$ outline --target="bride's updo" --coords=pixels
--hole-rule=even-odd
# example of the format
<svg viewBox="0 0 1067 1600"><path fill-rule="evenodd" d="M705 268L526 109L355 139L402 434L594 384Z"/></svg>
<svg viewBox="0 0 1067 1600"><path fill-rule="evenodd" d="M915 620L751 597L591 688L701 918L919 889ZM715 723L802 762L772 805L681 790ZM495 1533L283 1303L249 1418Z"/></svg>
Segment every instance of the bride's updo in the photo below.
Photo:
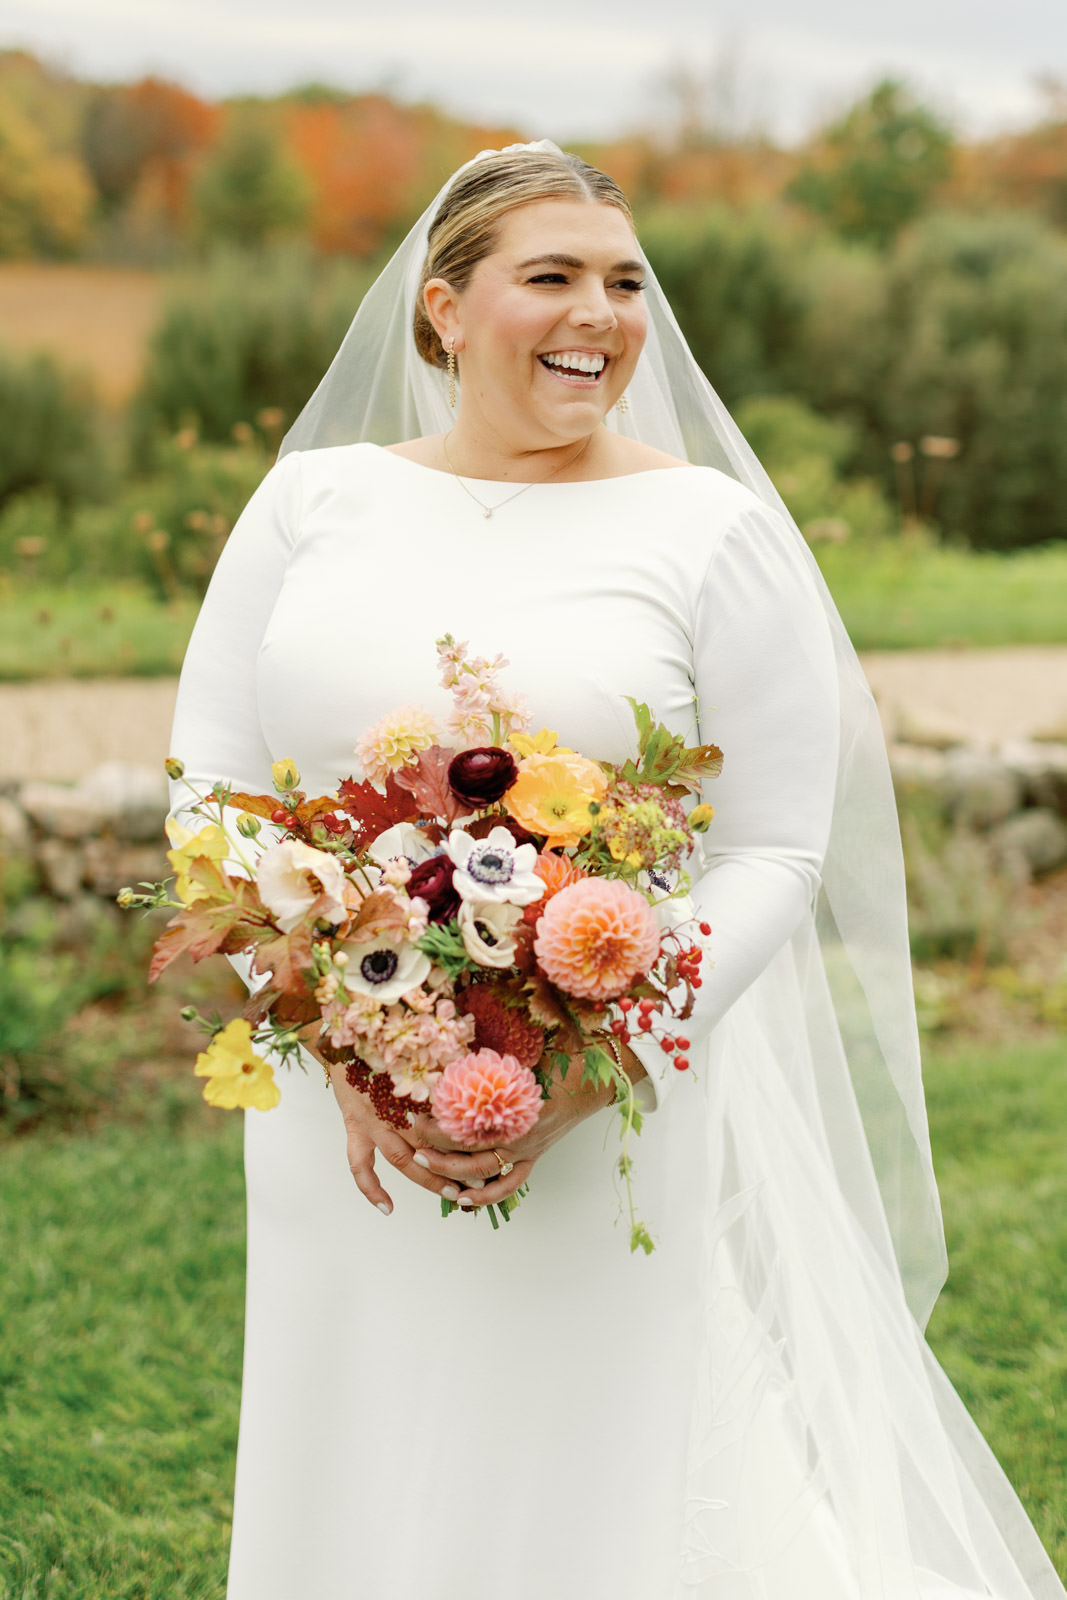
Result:
<svg viewBox="0 0 1067 1600"><path fill-rule="evenodd" d="M536 151L501 151L479 159L459 173L448 190L430 226L427 253L420 280L413 321L414 338L419 355L432 366L446 367L444 348L424 309L422 290L430 279L442 278L460 293L465 289L476 266L496 248L501 217L522 205L549 200L577 200L614 206L634 223L626 196L610 176L570 154Z"/></svg>

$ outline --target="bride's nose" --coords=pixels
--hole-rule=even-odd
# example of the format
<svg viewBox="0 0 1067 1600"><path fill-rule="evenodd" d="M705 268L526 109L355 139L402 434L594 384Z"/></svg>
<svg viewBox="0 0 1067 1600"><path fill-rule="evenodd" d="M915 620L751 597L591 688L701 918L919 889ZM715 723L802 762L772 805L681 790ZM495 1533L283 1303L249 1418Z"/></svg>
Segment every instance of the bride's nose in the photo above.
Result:
<svg viewBox="0 0 1067 1600"><path fill-rule="evenodd" d="M613 307L602 284L582 282L569 313L569 320L572 326L592 327L611 331L616 325L617 321Z"/></svg>

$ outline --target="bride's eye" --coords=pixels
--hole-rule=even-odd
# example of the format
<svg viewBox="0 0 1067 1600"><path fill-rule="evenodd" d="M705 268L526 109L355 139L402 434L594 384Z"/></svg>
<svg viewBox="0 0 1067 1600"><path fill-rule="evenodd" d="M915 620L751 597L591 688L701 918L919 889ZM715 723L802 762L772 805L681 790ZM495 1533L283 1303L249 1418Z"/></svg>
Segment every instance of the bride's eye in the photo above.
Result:
<svg viewBox="0 0 1067 1600"><path fill-rule="evenodd" d="M639 293L645 290L646 284L642 281L627 279L618 281L615 287L630 293Z"/></svg>
<svg viewBox="0 0 1067 1600"><path fill-rule="evenodd" d="M551 272L538 275L528 280L531 284L554 283L566 283L567 280L564 274L559 272Z"/></svg>

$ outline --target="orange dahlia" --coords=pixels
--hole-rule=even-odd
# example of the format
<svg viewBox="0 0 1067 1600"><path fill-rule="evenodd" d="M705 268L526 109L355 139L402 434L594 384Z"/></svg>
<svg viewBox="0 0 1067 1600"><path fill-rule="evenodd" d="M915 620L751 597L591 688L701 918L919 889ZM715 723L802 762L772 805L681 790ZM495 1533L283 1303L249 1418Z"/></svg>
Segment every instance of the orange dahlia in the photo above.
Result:
<svg viewBox="0 0 1067 1600"><path fill-rule="evenodd" d="M555 894L539 921L533 950L544 975L566 993L583 999L604 1000L622 995L638 975L646 973L659 955L660 935L654 912L642 895L619 881L588 878Z"/></svg>
<svg viewBox="0 0 1067 1600"><path fill-rule="evenodd" d="M534 870L544 881L546 888L542 898L525 907L523 913L524 920L531 926L536 926L549 900L560 891L571 884L584 880L587 875L566 857L550 851L543 851L534 864Z"/></svg>

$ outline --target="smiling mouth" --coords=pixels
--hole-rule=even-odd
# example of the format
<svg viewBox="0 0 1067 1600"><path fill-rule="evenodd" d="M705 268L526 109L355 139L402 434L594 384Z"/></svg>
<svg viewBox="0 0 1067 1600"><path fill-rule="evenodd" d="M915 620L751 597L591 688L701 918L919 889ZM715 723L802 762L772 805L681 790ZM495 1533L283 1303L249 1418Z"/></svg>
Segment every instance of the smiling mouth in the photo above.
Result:
<svg viewBox="0 0 1067 1600"><path fill-rule="evenodd" d="M538 356L542 365L555 376L571 385L593 387L601 381L609 359L602 354L590 354L573 352L553 353Z"/></svg>

